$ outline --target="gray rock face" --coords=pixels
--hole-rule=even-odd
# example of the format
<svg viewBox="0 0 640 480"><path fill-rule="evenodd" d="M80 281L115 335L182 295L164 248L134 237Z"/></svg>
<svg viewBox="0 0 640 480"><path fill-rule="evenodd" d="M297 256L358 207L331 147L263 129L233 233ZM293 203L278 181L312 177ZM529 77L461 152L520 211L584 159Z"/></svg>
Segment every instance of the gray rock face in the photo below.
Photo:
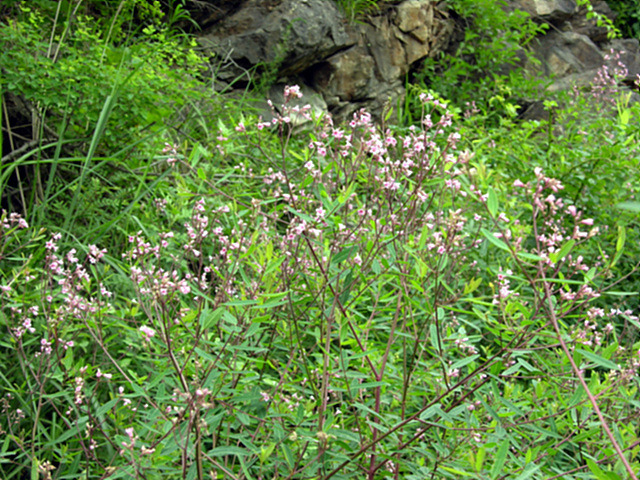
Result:
<svg viewBox="0 0 640 480"><path fill-rule="evenodd" d="M322 94L329 110L340 120L363 107L379 117L388 105L394 106L404 94L404 78L413 64L430 55L436 55L446 44L453 25L446 14L437 9L434 0L407 0L375 16L369 18L366 23L348 25L332 0L246 0L241 8L223 18L206 30L199 40L203 48L226 63L217 79L221 88L227 86L258 68L274 70L276 78L310 86Z"/></svg>
<svg viewBox="0 0 640 480"><path fill-rule="evenodd" d="M552 31L542 38L538 49L539 55L543 63L543 67L547 76L561 77L582 72L586 70L596 69L603 65L604 57L603 53L593 42L588 36L572 32L558 32Z"/></svg>
<svg viewBox="0 0 640 480"><path fill-rule="evenodd" d="M356 24L349 24L333 0L230 0L226 2L203 0L199 3L212 8L202 8L197 17L204 31L199 40L204 50L215 54L215 59L221 66L216 77L218 89L244 85L262 71L271 84L298 84L304 87L305 97L314 97L314 111L329 110L340 122L363 106L378 118L403 98L405 77L413 65L446 49L452 37L454 25L447 12L445 3L434 0L398 0L384 4L382 9ZM509 0L505 8L523 10L531 15L534 21L551 25L547 33L530 46L541 61L541 67L527 66L538 75L554 78L550 90L564 89L589 84L606 61L610 48L620 52L620 60L626 64L629 72L624 80L629 84L640 71L640 49L636 40L607 40L607 29L597 25L597 19L587 17L586 7L579 7L576 0ZM612 12L604 0L592 0L592 6L598 14L613 18Z"/></svg>
<svg viewBox="0 0 640 480"><path fill-rule="evenodd" d="M610 74L622 72L622 68L617 62L624 64L628 70L627 74L617 80L622 83L631 84L640 70L640 49L636 40L608 40L606 27L598 26L596 18L588 18L586 7L578 7L574 0L512 0L509 8L520 8L532 14L537 21L547 22L553 25L546 34L537 39L532 46L534 53L541 61L541 67L536 69L531 66L527 67L554 80L548 88L551 91L565 90L575 87L583 88L593 83L603 66L607 67ZM604 0L592 1L593 10L598 14L613 20L615 16Z"/></svg>
<svg viewBox="0 0 640 480"><path fill-rule="evenodd" d="M564 21L568 19L578 11L578 7L575 0L520 0L512 2L514 7L529 13L533 17L551 23L556 23Z"/></svg>
<svg viewBox="0 0 640 480"><path fill-rule="evenodd" d="M231 68L226 68L221 73L221 80L229 82L241 76L247 70L260 65L276 67L279 76L300 72L328 56L355 43L355 39L348 35L343 17L333 2L318 0L246 0L240 9L221 20L204 32L199 41L205 50L215 53L219 57L231 61Z"/></svg>
<svg viewBox="0 0 640 480"><path fill-rule="evenodd" d="M629 83L635 81L640 73L640 45L638 39L615 39L603 45L603 50L611 52L619 52L620 56L619 61L627 68L627 74L623 80Z"/></svg>

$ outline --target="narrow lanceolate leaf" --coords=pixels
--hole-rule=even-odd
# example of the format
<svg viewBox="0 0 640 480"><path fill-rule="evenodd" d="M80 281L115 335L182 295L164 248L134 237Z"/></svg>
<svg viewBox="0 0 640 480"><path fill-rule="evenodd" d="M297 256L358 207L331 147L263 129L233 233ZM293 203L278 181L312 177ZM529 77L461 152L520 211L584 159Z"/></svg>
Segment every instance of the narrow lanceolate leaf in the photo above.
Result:
<svg viewBox="0 0 640 480"><path fill-rule="evenodd" d="M331 260L331 264L333 265L341 263L341 262L349 259L357 250L357 246L353 246L349 247L346 247L339 252L332 256Z"/></svg>
<svg viewBox="0 0 640 480"><path fill-rule="evenodd" d="M561 260L568 255L576 243L575 240L571 239L564 244L559 251L551 255L551 260L555 263Z"/></svg>
<svg viewBox="0 0 640 480"><path fill-rule="evenodd" d="M536 262L545 260L544 259L544 258L538 255L529 253L527 252L517 252L516 254L518 258L522 259L523 260L528 260Z"/></svg>
<svg viewBox="0 0 640 480"><path fill-rule="evenodd" d="M597 480L610 480L610 477L601 469L599 467L596 462L590 459L587 459L586 462L590 470Z"/></svg>
<svg viewBox="0 0 640 480"><path fill-rule="evenodd" d="M533 476L533 474L541 468L541 466L539 465L529 464L525 469L515 480L525 480Z"/></svg>
<svg viewBox="0 0 640 480"><path fill-rule="evenodd" d="M582 349L576 349L575 351L580 354L587 359L591 361L597 365L601 367L613 370L619 370L619 366L615 363L596 354Z"/></svg>
<svg viewBox="0 0 640 480"><path fill-rule="evenodd" d="M491 479L496 479L502 470L507 457L508 452L510 444L508 437L501 444L496 455L494 463L490 473Z"/></svg>
<svg viewBox="0 0 640 480"><path fill-rule="evenodd" d="M621 252L624 246L626 239L626 231L624 227L624 226L619 225L621 226L618 226L618 236L616 246L616 252Z"/></svg>
<svg viewBox="0 0 640 480"><path fill-rule="evenodd" d="M501 249L507 251L509 251L507 244L495 236L495 234L483 228L481 230L482 234L486 237L489 242Z"/></svg>
<svg viewBox="0 0 640 480"><path fill-rule="evenodd" d="M630 211L633 212L640 213L640 202L623 202L616 205L617 208Z"/></svg>
<svg viewBox="0 0 640 480"><path fill-rule="evenodd" d="M497 196L493 188L489 187L488 192L487 206L490 213L492 217L496 217L498 209L498 201Z"/></svg>
<svg viewBox="0 0 640 480"><path fill-rule="evenodd" d="M221 446L208 451L207 454L215 457L232 455L239 456L247 456L250 452L245 449L239 447L231 446Z"/></svg>

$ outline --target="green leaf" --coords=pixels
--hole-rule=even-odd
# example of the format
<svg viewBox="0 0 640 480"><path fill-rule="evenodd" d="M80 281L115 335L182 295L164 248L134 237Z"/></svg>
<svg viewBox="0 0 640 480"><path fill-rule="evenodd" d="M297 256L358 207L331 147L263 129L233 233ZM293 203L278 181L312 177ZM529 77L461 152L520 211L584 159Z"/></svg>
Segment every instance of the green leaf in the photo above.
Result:
<svg viewBox="0 0 640 480"><path fill-rule="evenodd" d="M437 327L435 324L431 324L430 327L430 338L431 344L436 352L439 352L439 343Z"/></svg>
<svg viewBox="0 0 640 480"><path fill-rule="evenodd" d="M359 390L364 389L381 387L385 386L389 386L389 383L385 381L375 381L373 382L368 382L360 384L356 382L356 383L351 383L350 388L354 390Z"/></svg>
<svg viewBox="0 0 640 480"><path fill-rule="evenodd" d="M349 259L357 250L357 246L352 246L350 247L346 247L336 254L331 258L331 264L333 265L338 264L345 260Z"/></svg>
<svg viewBox="0 0 640 480"><path fill-rule="evenodd" d="M555 252L550 255L550 258L553 263L556 263L561 260L568 255L576 243L575 240L571 239L564 244L559 251Z"/></svg>
<svg viewBox="0 0 640 480"><path fill-rule="evenodd" d="M501 472L507 457L508 451L510 446L510 442L508 438L502 442L495 457L495 461L491 470L490 475L492 480L496 478Z"/></svg>
<svg viewBox="0 0 640 480"><path fill-rule="evenodd" d="M213 450L208 451L208 455L216 457L232 455L241 456L245 456L251 453L247 450L239 447L233 446L223 446L219 447L211 449Z"/></svg>
<svg viewBox="0 0 640 480"><path fill-rule="evenodd" d="M506 251L510 251L506 243L496 237L495 234L483 228L482 227L481 231L484 236L494 245L501 249Z"/></svg>
<svg viewBox="0 0 640 480"><path fill-rule="evenodd" d="M257 305L259 300L255 300L251 299L249 300L235 300L227 302L225 302L224 306L240 306Z"/></svg>
<svg viewBox="0 0 640 480"><path fill-rule="evenodd" d="M115 398L100 407L95 413L94 417L100 418L107 412L111 410L120 400L119 398Z"/></svg>
<svg viewBox="0 0 640 480"><path fill-rule="evenodd" d="M208 329L219 321L224 311L224 308L218 308L212 311L207 305L201 312L199 320L200 324L204 330Z"/></svg>
<svg viewBox="0 0 640 480"><path fill-rule="evenodd" d="M613 370L619 370L619 366L610 360L604 358L594 353L581 349L574 350L579 353L589 360L593 362L599 366Z"/></svg>
<svg viewBox="0 0 640 480"><path fill-rule="evenodd" d="M516 255L519 258L526 260L536 261L536 262L545 260L540 256L539 255L533 254L526 252L517 252Z"/></svg>
<svg viewBox="0 0 640 480"><path fill-rule="evenodd" d="M426 244L427 240L431 234L428 222L426 222L422 229L418 243L418 247L421 251L422 250Z"/></svg>
<svg viewBox="0 0 640 480"><path fill-rule="evenodd" d="M610 477L601 469L599 467L596 462L590 459L586 459L586 462L588 467L593 474L597 480L610 480Z"/></svg>
<svg viewBox="0 0 640 480"><path fill-rule="evenodd" d="M236 317L231 313L225 310L224 310L222 314L222 316L228 324L233 325L237 325L238 322Z"/></svg>
<svg viewBox="0 0 640 480"><path fill-rule="evenodd" d="M490 213L492 217L496 217L498 209L499 204L498 203L497 195L492 187L489 187L488 191L488 195L487 206Z"/></svg>
<svg viewBox="0 0 640 480"><path fill-rule="evenodd" d="M485 457L486 457L486 449L484 446L479 448L476 458L475 464L475 468L478 473L482 470Z"/></svg>
<svg viewBox="0 0 640 480"><path fill-rule="evenodd" d="M381 273L382 269L379 261L377 260L379 259L374 259L371 265L372 271L377 275Z"/></svg>
<svg viewBox="0 0 640 480"><path fill-rule="evenodd" d="M473 278L466 284L465 285L463 294L466 295L471 293L477 289L480 285L482 282L482 278Z"/></svg>
<svg viewBox="0 0 640 480"><path fill-rule="evenodd" d="M480 355L476 354L466 358L459 360L449 367L450 370L459 369L471 363L476 360L479 356Z"/></svg>
<svg viewBox="0 0 640 480"><path fill-rule="evenodd" d="M293 454L289 446L285 444L282 444L282 448L285 458L286 461L288 465L291 470L293 468L295 464Z"/></svg>
<svg viewBox="0 0 640 480"><path fill-rule="evenodd" d="M532 464L529 464L525 469L515 480L525 480L531 477L535 472L541 468L541 466Z"/></svg>
<svg viewBox="0 0 640 480"><path fill-rule="evenodd" d="M331 213L333 210L333 203L330 197L323 184L319 184L318 187L320 199L322 202L324 207L327 212L327 213Z"/></svg>
<svg viewBox="0 0 640 480"><path fill-rule="evenodd" d="M618 236L616 244L616 252L620 252L623 248L625 243L626 237L626 231L624 227L625 226L619 225L618 228Z"/></svg>
<svg viewBox="0 0 640 480"><path fill-rule="evenodd" d="M456 469L450 467L440 466L440 468L448 472L449 472L453 473L457 475L461 475L467 477L471 477L475 476L475 474Z"/></svg>
<svg viewBox="0 0 640 480"><path fill-rule="evenodd" d="M637 213L640 213L640 202L623 202L616 205L616 208L626 210Z"/></svg>
<svg viewBox="0 0 640 480"><path fill-rule="evenodd" d="M198 347L195 347L195 351L198 355L200 357L204 359L212 364L216 363L218 359L213 355L202 349Z"/></svg>
<svg viewBox="0 0 640 480"><path fill-rule="evenodd" d="M48 447L56 445L64 442L75 435L82 437L84 434L84 428L90 418L88 416L84 416L79 418L75 425L71 428L67 430L59 436L53 439L46 444Z"/></svg>
<svg viewBox="0 0 640 480"><path fill-rule="evenodd" d="M276 443L271 442L265 449L265 447L261 447L259 458L261 464L264 464L265 462L271 455L276 446Z"/></svg>
<svg viewBox="0 0 640 480"><path fill-rule="evenodd" d="M252 309L269 309L277 307L287 303L287 299L286 298L283 298L279 299L274 299L264 303L265 304L257 305L250 308Z"/></svg>
<svg viewBox="0 0 640 480"><path fill-rule="evenodd" d="M244 456L239 456L239 460L241 467L242 470L247 480L253 480L253 478L248 468L246 462L245 464Z"/></svg>

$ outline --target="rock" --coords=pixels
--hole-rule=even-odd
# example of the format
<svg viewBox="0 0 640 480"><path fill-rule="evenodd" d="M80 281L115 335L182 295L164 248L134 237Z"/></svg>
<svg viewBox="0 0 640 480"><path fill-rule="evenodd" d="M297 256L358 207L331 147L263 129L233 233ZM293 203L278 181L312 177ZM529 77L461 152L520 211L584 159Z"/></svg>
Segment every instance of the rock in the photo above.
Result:
<svg viewBox="0 0 640 480"><path fill-rule="evenodd" d="M370 18L367 23L358 26L358 43L351 49L333 54L310 72L311 83L317 90L322 92L332 113L340 118L347 118L355 111L364 107L376 117L381 117L390 106L395 108L404 95L404 79L412 64L438 52L444 45L452 27L448 22L448 18L437 12L434 4L429 0L408 0L398 5L391 15L381 15Z"/></svg>
<svg viewBox="0 0 640 480"><path fill-rule="evenodd" d="M603 45L602 50L606 52L610 63L609 68L624 68L627 74L621 79L626 83L632 83L637 79L640 74L640 42L636 39L614 39Z"/></svg>
<svg viewBox="0 0 640 480"><path fill-rule="evenodd" d="M599 68L604 63L604 54L587 36L571 32L563 32L551 31L540 40L539 47L535 48L542 63L545 75L549 76L560 77Z"/></svg>
<svg viewBox="0 0 640 480"><path fill-rule="evenodd" d="M243 0L225 0L223 3L218 0L198 0L186 2L184 6L189 13L190 19L194 21L199 27L201 31L205 31L213 25L238 10L242 6ZM187 29L193 25L187 21L183 21L178 24L181 28Z"/></svg>
<svg viewBox="0 0 640 480"><path fill-rule="evenodd" d="M435 0L389 0L379 5L379 9L355 24L348 24L333 0L203 0L196 3L203 6L194 16L203 27L200 43L205 50L216 55L215 59L221 66L218 70L218 89L244 87L259 74L266 85L275 84L272 92L281 92L284 83L301 85L306 99L316 98L315 112L319 113L327 109L340 121L350 117L353 112L366 107L377 119L403 99L405 77L414 65L447 49L453 37L453 22L446 10L446 3ZM640 49L636 40L608 40L606 28L598 26L595 18L587 18L587 10L575 0L509 0L504 8L524 10L536 21L551 24L548 32L530 45L541 62L541 67L526 66L531 72L553 78L550 91L590 84L606 60L605 56L611 48L622 52L619 59L628 66L629 72L622 80L629 85L640 71ZM604 0L592 0L593 9L600 15L613 19L614 15ZM525 55L513 65L505 65L501 74L525 64ZM528 114L536 118L542 114L532 106ZM526 100L530 106L533 99Z"/></svg>
<svg viewBox="0 0 640 480"><path fill-rule="evenodd" d="M607 42L609 31L606 26L598 26L598 20L594 17L589 18L588 11L586 6L581 6L576 14L572 16L564 27L564 29L588 36L594 43ZM592 4L593 11L599 15L609 18L612 22L617 17L604 0L594 0Z"/></svg>
<svg viewBox="0 0 640 480"><path fill-rule="evenodd" d="M621 81L630 82L640 70L640 51L637 40L615 40L609 41L607 37L608 31L606 27L598 26L596 18L588 18L586 6L576 7L574 0L515 0L512 5L517 4L531 12L534 5L541 19L556 24L544 35L531 45L533 50L542 63L539 73L554 79L548 88L549 91L567 90L575 87L582 88L589 86L596 80L603 65L607 65L612 73L616 65L615 54L610 53L611 48L617 52L624 51L619 60L630 66L629 72ZM605 1L597 0L592 3L592 8L596 13L613 21L616 17Z"/></svg>
<svg viewBox="0 0 640 480"><path fill-rule="evenodd" d="M259 66L266 70L275 69L279 77L299 72L318 62L319 60L354 44L355 40L347 32L343 17L333 1L322 0L248 0L243 3L242 8L213 25L199 37L199 41L205 52L213 53L219 58L227 60L228 65L220 74L220 80L231 82L253 68Z"/></svg>
<svg viewBox="0 0 640 480"><path fill-rule="evenodd" d="M534 19L556 24L564 22L577 13L578 7L575 0L515 0L511 2L510 8L522 10L530 14Z"/></svg>
<svg viewBox="0 0 640 480"><path fill-rule="evenodd" d="M327 105L322 96L309 87L305 85L300 81L293 80L288 83L278 83L271 86L268 91L266 96L271 101L274 108L278 114L283 114L282 107L284 103L284 90L287 85L298 85L303 96L300 98L293 98L288 101L288 106L301 108L307 105L312 106L308 113L313 118L318 118L328 113ZM259 110L259 114L264 122L269 122L274 118L273 111L266 101L254 106ZM310 122L304 115L294 113L289 115L290 119L290 126L297 129L302 128Z"/></svg>
<svg viewBox="0 0 640 480"><path fill-rule="evenodd" d="M388 4L380 14L371 16L363 23L352 25L346 23L332 0L246 0L241 7L208 28L199 41L206 51L212 52L225 63L219 74L219 88L227 87L244 76L247 80L238 81L245 86L249 78L258 68L267 73L268 80L303 79L306 84L322 95L330 111L341 120L364 107L379 118L390 103L393 107L404 95L404 80L412 65L430 55L435 55L447 42L452 28L447 15L439 11L432 0L406 0L396 5Z"/></svg>
<svg viewBox="0 0 640 480"><path fill-rule="evenodd" d="M401 32L414 36L418 42L424 44L428 42L430 32L428 26L433 24L433 7L430 2L426 2L419 0L409 0L397 6L396 17L394 22Z"/></svg>

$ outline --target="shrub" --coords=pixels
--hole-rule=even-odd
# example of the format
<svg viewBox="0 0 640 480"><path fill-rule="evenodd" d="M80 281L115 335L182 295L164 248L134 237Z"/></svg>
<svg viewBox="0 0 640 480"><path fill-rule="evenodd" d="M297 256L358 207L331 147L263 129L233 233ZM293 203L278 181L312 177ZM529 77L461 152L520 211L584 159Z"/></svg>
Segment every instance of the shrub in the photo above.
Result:
<svg viewBox="0 0 640 480"><path fill-rule="evenodd" d="M448 3L458 23L456 34L461 37L450 46L451 51L426 60L423 67L416 72L410 82L421 90L431 90L454 104L460 111L467 110L471 102L484 113L486 118L495 123L499 117L517 112L517 101L525 98L536 98L540 95L542 81L533 77L524 70L525 61L534 64L538 61L528 52L527 46L530 41L545 30L548 26L535 24L524 11L505 8L504 2L493 0L470 1L466 0L450 0ZM415 102L415 107L419 113L419 102Z"/></svg>
<svg viewBox="0 0 640 480"><path fill-rule="evenodd" d="M171 229L130 234L128 253L120 260L97 246L64 249L57 234L42 238L15 215L3 217L2 313L7 335L2 348L19 359L3 371L5 415L0 426L8 434L3 461L10 478L23 469L64 476L223 478L406 478L521 475L532 479L606 472L616 476L637 469L637 435L628 419L634 416L638 344L625 344L614 324L622 316L637 325L634 313L593 307L594 300L607 293L611 261L596 262L582 255L597 234L596 224L562 196L563 185L537 168L531 181L486 185L469 152L456 149L461 140L443 103L425 95L421 127L398 133L374 127L367 112L358 112L346 127L322 118L300 148L288 126L293 115L307 115L307 109L289 105L299 89L287 87L284 106L273 122L248 122L235 125L218 142L227 152L240 145L262 156L238 162L235 176L226 175L224 188L170 144L164 153L183 189L196 184L189 214L158 202ZM282 139L277 150L266 147L270 128ZM107 287L123 281L127 275L133 295ZM597 435L610 423L615 432L602 441ZM234 183L242 185L243 195L233 195Z"/></svg>
<svg viewBox="0 0 640 480"><path fill-rule="evenodd" d="M133 14L114 17L109 32L103 32L91 18L70 12L64 21L64 10L53 20L47 16L47 11L22 5L20 15L5 20L0 26L0 61L3 66L0 88L6 101L19 98L23 106L2 130L9 133L4 140L5 166L0 183L3 205L25 212L28 219L42 221L50 215L69 229L67 219L72 218L90 229L106 222L103 212L113 219L119 210L136 201L135 196L144 190L135 171L140 168L148 170L150 157L161 148L166 129L184 121L184 110L204 97L204 90L195 77L200 69L201 61L192 50L189 42L152 22L139 32L139 37L123 40L121 22ZM91 202L118 190L123 200L100 205ZM88 177L92 183L91 197L84 196ZM79 210L88 213L82 219Z"/></svg>

